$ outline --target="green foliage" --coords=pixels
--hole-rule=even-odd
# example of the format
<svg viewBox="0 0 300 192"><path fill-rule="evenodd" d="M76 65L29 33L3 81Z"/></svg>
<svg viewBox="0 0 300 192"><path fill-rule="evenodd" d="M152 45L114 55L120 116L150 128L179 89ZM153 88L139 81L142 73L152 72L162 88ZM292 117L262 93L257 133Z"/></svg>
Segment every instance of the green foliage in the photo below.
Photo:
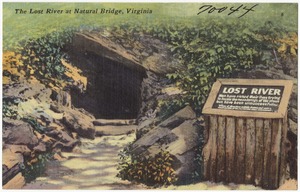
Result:
<svg viewBox="0 0 300 192"><path fill-rule="evenodd" d="M165 120L178 111L185 106L183 102L179 99L181 98L176 99L172 98L173 99L159 100L158 105L158 106L160 110L158 112L159 121L163 121Z"/></svg>
<svg viewBox="0 0 300 192"><path fill-rule="evenodd" d="M31 159L31 157L24 157L24 161L25 163L21 165L20 166L22 170L22 174L24 177L26 182L28 183L32 181L43 174L45 172L46 164L48 161L52 160L53 156L53 153L45 153L43 154L38 154L36 158Z"/></svg>
<svg viewBox="0 0 300 192"><path fill-rule="evenodd" d="M17 110L17 106L20 101L18 98L10 99L11 98L7 99L9 98L3 98L2 105L2 112L3 118L6 117L12 119L18 119L19 117Z"/></svg>
<svg viewBox="0 0 300 192"><path fill-rule="evenodd" d="M19 51L22 56L22 61L24 65L24 71L26 72L26 76L29 77L32 75L36 77L37 79L41 80L49 78L58 79L62 79L64 75L65 69L60 60L66 56L63 50L65 45L71 42L74 31L73 29L68 29L62 32L53 32L41 37L35 39L31 39L25 42L21 42L22 47Z"/></svg>
<svg viewBox="0 0 300 192"><path fill-rule="evenodd" d="M141 155L135 156L130 155L129 151L125 148L119 155L121 161L118 168L119 172L117 176L124 180L135 181L145 184L149 186L156 186L169 185L177 181L177 177L173 168L172 168L174 160L169 152L165 151L161 151L153 157L146 157Z"/></svg>
<svg viewBox="0 0 300 192"><path fill-rule="evenodd" d="M244 25L240 23L233 23L230 25L226 23L211 22L198 28L186 29L179 33L178 32L178 37L172 37L178 41L171 41L171 50L174 55L181 60L182 60L183 66L174 73L166 75L168 78L176 82L178 86L188 93L183 96L183 102L186 102L193 106L195 110L201 110L211 87L213 82L218 78L228 78L240 71L248 70L254 67L255 60L259 60L262 53L261 44L256 37L256 34Z"/></svg>
<svg viewBox="0 0 300 192"><path fill-rule="evenodd" d="M22 120L30 124L34 129L35 130L40 133L43 134L45 131L45 127L43 126L39 123L37 121L35 118L27 117L23 118L22 119Z"/></svg>
<svg viewBox="0 0 300 192"><path fill-rule="evenodd" d="M266 22L263 26L252 29L250 25L239 20L229 21L219 19L217 20L204 20L200 23L187 23L183 24L177 23L168 24L157 22L156 25L142 25L128 22L114 28L114 35L119 33L122 36L133 37L139 34L147 34L160 39L168 44L173 56L177 58L181 61L181 66L177 66L177 70L175 72L165 75L186 93L175 99L170 101L166 101L167 104L161 106L164 112L160 114L163 118L173 111L173 109L179 108L186 105L191 105L199 115L213 83L218 78L230 78L242 71L247 71L253 69L258 65L268 65L273 64L276 59L276 52L274 56L274 49L277 53L280 44L278 40L280 37L282 28L274 25L270 22ZM296 44L289 43L293 48L290 53L296 53ZM282 48L283 52L287 50Z"/></svg>

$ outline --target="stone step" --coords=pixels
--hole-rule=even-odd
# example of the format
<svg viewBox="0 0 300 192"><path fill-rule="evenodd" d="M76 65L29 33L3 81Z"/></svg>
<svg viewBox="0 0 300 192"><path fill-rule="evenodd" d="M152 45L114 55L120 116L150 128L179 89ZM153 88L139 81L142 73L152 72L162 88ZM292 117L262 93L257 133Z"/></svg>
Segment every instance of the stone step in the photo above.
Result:
<svg viewBox="0 0 300 192"><path fill-rule="evenodd" d="M114 136L127 134L131 133L136 130L137 126L138 125L123 125L121 126L95 126L96 136Z"/></svg>
<svg viewBox="0 0 300 192"><path fill-rule="evenodd" d="M122 125L132 125L136 124L136 120L134 119L97 119L93 121L93 124L96 126L102 126L111 125L115 126Z"/></svg>

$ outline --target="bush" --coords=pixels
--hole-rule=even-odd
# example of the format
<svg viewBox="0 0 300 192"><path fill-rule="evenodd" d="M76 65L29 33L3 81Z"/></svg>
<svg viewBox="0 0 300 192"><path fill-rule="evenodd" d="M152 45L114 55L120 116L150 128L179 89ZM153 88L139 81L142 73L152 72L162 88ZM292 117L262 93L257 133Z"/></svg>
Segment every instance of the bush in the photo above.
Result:
<svg viewBox="0 0 300 192"><path fill-rule="evenodd" d="M185 107L184 103L181 102L180 98L171 98L173 99L169 99L159 100L158 102L158 106L159 110L158 112L159 122L157 122L157 123L161 122L165 120L178 111L184 107Z"/></svg>
<svg viewBox="0 0 300 192"><path fill-rule="evenodd" d="M26 73L26 77L28 78L33 75L36 78L41 81L54 81L57 79L59 80L64 78L65 67L61 62L62 58L67 57L63 50L66 44L71 42L74 31L73 29L69 29L62 32L53 32L51 33L36 39L31 39L25 42L21 42L21 46L22 48L18 50L22 56L21 58L23 65L23 69Z"/></svg>
<svg viewBox="0 0 300 192"><path fill-rule="evenodd" d="M241 71L252 69L255 65L255 61L260 60L262 52L261 48L261 44L256 37L256 34L244 25L240 23L233 23L230 25L227 23L212 22L197 29L195 28L191 29L190 33L181 37L182 41L176 43L172 42L172 47L171 49L174 55L181 59L183 63L183 67L179 68L176 72L167 75L168 78L176 82L177 86L178 86L188 93L182 97L182 102L191 104L196 111L200 111L205 102L206 98L213 83L218 78L227 78L232 77L232 75Z"/></svg>
<svg viewBox="0 0 300 192"><path fill-rule="evenodd" d="M24 158L24 164L21 164L20 166L22 170L22 174L24 177L26 182L28 183L32 181L43 174L45 172L46 168L46 163L51 160L53 160L53 153L41 153L43 154L38 154L37 156L33 158L29 156L27 157L26 155Z"/></svg>
<svg viewBox="0 0 300 192"><path fill-rule="evenodd" d="M20 101L20 99L16 98L3 98L2 105L2 112L3 118L6 117L12 119L16 119L20 118L18 112L18 108L17 106Z"/></svg>
<svg viewBox="0 0 300 192"><path fill-rule="evenodd" d="M170 153L166 151L162 151L157 154L153 157L149 156L150 157L140 156L131 156L126 149L119 154L121 161L118 168L119 172L117 176L124 180L135 181L145 184L149 186L156 186L169 185L177 181L177 177L173 168L172 168L174 161Z"/></svg>

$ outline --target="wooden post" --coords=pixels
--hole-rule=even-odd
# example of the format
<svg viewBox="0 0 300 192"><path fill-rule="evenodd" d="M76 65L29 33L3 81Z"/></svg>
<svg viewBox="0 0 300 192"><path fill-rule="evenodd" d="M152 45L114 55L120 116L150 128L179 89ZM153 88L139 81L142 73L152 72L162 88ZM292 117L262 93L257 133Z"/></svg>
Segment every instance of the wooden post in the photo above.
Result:
<svg viewBox="0 0 300 192"><path fill-rule="evenodd" d="M250 118L246 120L246 148L245 167L245 182L246 184L250 184L254 183L254 179L255 173L254 175L255 151L255 141L256 143L255 134L255 119Z"/></svg>
<svg viewBox="0 0 300 192"><path fill-rule="evenodd" d="M255 156L254 165L255 169L254 182L255 185L262 186L263 171L264 163L264 123L263 119L256 119L256 124L255 128L256 132L255 149Z"/></svg>
<svg viewBox="0 0 300 192"><path fill-rule="evenodd" d="M236 174L237 174L234 181L236 183L244 183L245 173L245 134L244 119L240 118L237 118L236 133Z"/></svg>
<svg viewBox="0 0 300 192"><path fill-rule="evenodd" d="M224 181L225 179L225 134L225 118L221 116L219 117L218 118L218 125L217 142L217 171L216 180L217 182Z"/></svg>
<svg viewBox="0 0 300 192"><path fill-rule="evenodd" d="M234 181L235 177L235 170L236 166L235 155L236 146L235 143L236 131L236 127L235 118L231 117L226 117L227 121L226 122L226 137L225 141L226 145L225 144L226 150L226 159L225 166L226 172L225 170L226 176L226 180L224 181L229 182Z"/></svg>

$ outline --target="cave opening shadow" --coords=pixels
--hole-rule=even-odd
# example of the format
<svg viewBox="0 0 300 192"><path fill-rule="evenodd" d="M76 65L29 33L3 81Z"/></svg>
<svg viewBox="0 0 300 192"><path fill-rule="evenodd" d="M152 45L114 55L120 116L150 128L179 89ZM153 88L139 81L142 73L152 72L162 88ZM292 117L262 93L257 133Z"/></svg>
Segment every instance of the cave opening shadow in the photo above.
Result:
<svg viewBox="0 0 300 192"><path fill-rule="evenodd" d="M78 53L74 54L70 54L70 62L74 65L82 70L83 75L87 77L87 84L86 91L82 93L76 89L72 89L71 92L72 104L78 108L83 108L94 115L98 119L102 118L109 119L136 119L141 106L142 99L141 98L141 85L144 77L146 76L144 71L139 70L136 68L130 68L121 63L112 60L95 54L90 52L86 52L83 54Z"/></svg>

